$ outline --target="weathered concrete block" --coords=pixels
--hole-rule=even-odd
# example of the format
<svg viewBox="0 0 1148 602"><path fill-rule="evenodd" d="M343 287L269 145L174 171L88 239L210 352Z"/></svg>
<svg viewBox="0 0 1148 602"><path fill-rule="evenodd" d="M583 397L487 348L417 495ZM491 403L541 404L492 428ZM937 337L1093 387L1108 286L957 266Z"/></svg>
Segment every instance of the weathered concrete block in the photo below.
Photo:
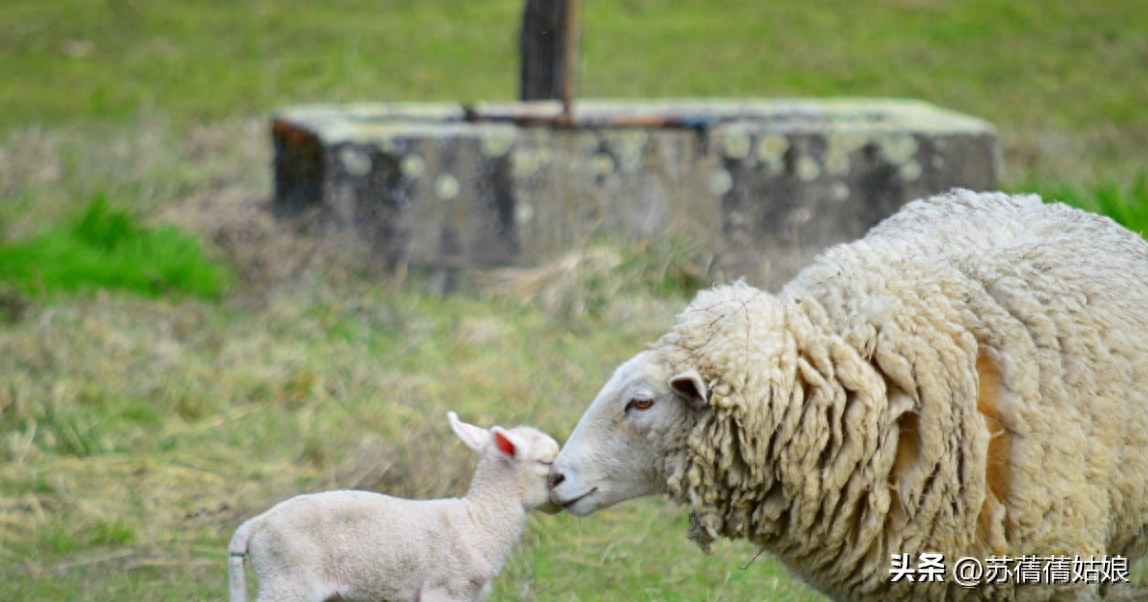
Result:
<svg viewBox="0 0 1148 602"><path fill-rule="evenodd" d="M554 257L600 232L648 238L676 232L710 247L727 277L745 276L757 285L776 288L825 246L858 237L905 202L957 186L980 190L995 187L999 152L993 128L985 122L919 102L891 100L580 102L573 125L550 127L539 123L559 110L555 103L517 103L480 106L468 111L453 104L399 104L300 107L280 112L272 127L276 149L276 208L286 216L316 207L326 223L361 236L392 268L409 264L446 269L528 264Z"/></svg>

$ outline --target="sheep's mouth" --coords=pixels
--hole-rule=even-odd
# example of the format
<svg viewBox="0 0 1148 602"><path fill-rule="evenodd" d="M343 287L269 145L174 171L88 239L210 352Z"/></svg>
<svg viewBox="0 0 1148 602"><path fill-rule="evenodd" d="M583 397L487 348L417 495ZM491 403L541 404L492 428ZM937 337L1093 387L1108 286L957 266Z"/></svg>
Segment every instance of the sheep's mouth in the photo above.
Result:
<svg viewBox="0 0 1148 602"><path fill-rule="evenodd" d="M558 502L563 510L570 511L578 503L584 500L598 491L598 487L594 487L585 493L568 501Z"/></svg>

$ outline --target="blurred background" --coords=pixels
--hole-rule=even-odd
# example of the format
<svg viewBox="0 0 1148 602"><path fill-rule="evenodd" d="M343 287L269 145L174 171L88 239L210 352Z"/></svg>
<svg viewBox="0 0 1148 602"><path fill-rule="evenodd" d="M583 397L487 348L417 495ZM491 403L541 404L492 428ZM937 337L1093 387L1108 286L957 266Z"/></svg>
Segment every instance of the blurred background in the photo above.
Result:
<svg viewBox="0 0 1148 602"><path fill-rule="evenodd" d="M0 600L222 600L226 595L225 546L238 522L297 492L357 487L417 498L464 494L474 461L446 427L447 409L479 425L533 423L563 440L615 365L660 334L710 276L689 245L669 240L598 241L558 261L533 268L483 274L451 297L430 296L420 274L385 274L361 250L279 228L266 209L272 186L269 116L283 106L312 102L509 100L517 98L523 0L290 1L3 0L0 4ZM1140 0L924 0L824 1L590 0L583 3L579 95L584 98L889 96L921 99L994 122L1002 142L1004 190L1031 191L1109 215L1140 232L1148 222L1148 4ZM496 587L495 600L818 600L817 596L744 543L721 542L708 557L685 541L686 512L655 499L629 503L582 520L566 516L538 518Z"/></svg>

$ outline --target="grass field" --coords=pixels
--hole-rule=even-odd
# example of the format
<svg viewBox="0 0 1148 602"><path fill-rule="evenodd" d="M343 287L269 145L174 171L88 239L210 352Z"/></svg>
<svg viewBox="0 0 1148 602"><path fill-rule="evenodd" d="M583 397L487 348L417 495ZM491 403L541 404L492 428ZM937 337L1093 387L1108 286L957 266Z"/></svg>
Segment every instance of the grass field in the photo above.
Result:
<svg viewBox="0 0 1148 602"><path fill-rule="evenodd" d="M378 274L348 256L352 251L282 232L260 207L270 192L268 113L283 105L312 101L509 99L515 96L518 1L185 2L8 0L0 4L0 374L0 600L137 601L218 600L225 598L225 544L238 522L293 494L337 487L373 488L408 496L460 495L474 462L445 425L448 408L479 424L532 423L563 439L614 366L663 331L699 283L664 261L680 252L665 244L591 248L580 266L558 274L529 296L479 284L447 300L424 295L421 281ZM585 4L584 96L915 96L992 120L1001 132L1009 190L1036 190L1113 216L1137 231L1148 229L1148 110L1148 4L1138 0L1015 2L1004 0L895 0L809 3L621 0ZM707 557L687 543L683 509L647 499L585 518L539 517L496 587L495 600L815 600L819 598L748 545L725 542ZM95 197L132 217L128 231L152 242L192 234L198 253L184 265L226 273L208 295L184 290L149 266L141 286L56 287L42 270L28 282L1 276L34 260L14 253L74 239L76 220Z"/></svg>

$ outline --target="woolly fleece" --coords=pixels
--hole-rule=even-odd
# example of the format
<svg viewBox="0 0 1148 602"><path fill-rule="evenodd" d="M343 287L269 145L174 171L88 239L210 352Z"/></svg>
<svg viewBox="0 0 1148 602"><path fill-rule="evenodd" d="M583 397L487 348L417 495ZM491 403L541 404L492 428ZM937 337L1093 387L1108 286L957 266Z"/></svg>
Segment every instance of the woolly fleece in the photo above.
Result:
<svg viewBox="0 0 1148 602"><path fill-rule="evenodd" d="M1020 586L1017 581L965 590L951 581L952 562L961 557L1080 555L1127 556L1130 565L1145 552L1148 521L1148 247L1142 239L1108 219L1031 197L957 191L909 204L861 240L827 250L775 296L740 283L701 292L650 351L673 372L698 371L708 385L710 411L700 412L684 446L671 444L665 467L669 494L693 507L691 538L704 547L718 536L746 539L776 554L787 566L836 600L1089 600L1102 593L1093 585ZM891 555L906 553L914 564L921 552L944 553L949 570L944 583L890 583Z"/></svg>

